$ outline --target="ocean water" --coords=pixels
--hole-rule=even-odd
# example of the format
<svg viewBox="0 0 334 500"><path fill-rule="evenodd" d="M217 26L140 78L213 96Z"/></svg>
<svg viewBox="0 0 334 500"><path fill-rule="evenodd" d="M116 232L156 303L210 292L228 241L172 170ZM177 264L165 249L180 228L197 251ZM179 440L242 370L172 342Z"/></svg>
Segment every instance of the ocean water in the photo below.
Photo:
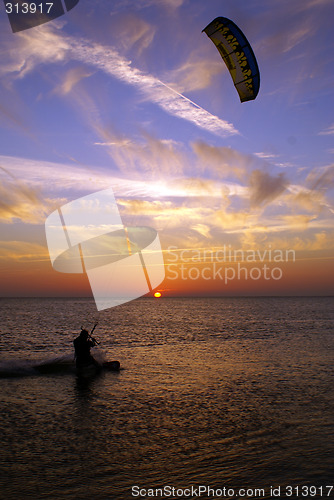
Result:
<svg viewBox="0 0 334 500"><path fill-rule="evenodd" d="M1 395L0 418L0 498L6 500L42 499L97 500L144 498L334 498L334 415L334 317L333 298L255 298L183 298L141 299L97 314L93 301L83 299L0 299L1 321L0 353ZM90 328L98 318L99 324L94 335L101 343L95 350L107 360L118 359L124 369L118 373L106 372L84 383L68 370L40 375L32 367L40 363L72 359L72 342L82 326Z"/></svg>

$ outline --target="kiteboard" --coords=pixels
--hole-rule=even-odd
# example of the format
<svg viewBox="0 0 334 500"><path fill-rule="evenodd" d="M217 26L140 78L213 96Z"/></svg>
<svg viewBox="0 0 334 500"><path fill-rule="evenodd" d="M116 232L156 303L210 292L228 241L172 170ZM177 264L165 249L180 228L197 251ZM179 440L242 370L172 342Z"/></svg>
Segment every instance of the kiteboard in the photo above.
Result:
<svg viewBox="0 0 334 500"><path fill-rule="evenodd" d="M98 363L98 362L86 364L80 366L76 366L76 372L79 377L86 378L91 378L99 374L104 371L110 371L117 372L121 370L119 361L106 361L108 362Z"/></svg>
<svg viewBox="0 0 334 500"><path fill-rule="evenodd" d="M76 365L72 355L66 355L60 357L51 359L36 363L37 362L19 360L17 361L5 360L0 361L0 378L4 378L23 377L41 375L58 375L77 374L78 376L90 378L104 372L118 372L122 369L119 361L102 361L79 367L76 367Z"/></svg>

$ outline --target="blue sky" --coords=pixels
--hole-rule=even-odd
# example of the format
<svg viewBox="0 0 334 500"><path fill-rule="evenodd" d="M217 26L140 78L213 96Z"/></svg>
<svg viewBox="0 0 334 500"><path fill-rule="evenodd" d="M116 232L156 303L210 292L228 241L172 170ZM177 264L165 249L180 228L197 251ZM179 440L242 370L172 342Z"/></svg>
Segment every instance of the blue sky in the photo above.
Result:
<svg viewBox="0 0 334 500"><path fill-rule="evenodd" d="M254 248L270 244L280 248L296 248L302 258L317 262L325 257L328 268L333 270L333 257L334 105L334 40L332 28L334 6L331 0L182 1L178 0L109 2L81 0L75 8L63 17L39 27L13 34L4 11L0 21L0 104L1 254L1 268L5 274L19 260L29 268L31 258L47 262L44 222L50 212L67 201L100 189L113 187L126 223L144 223L157 228L165 247L171 244L186 248L218 247L224 243L245 248ZM202 30L216 16L229 17L243 30L255 51L261 74L260 92L256 100L241 104L227 70L216 49Z"/></svg>

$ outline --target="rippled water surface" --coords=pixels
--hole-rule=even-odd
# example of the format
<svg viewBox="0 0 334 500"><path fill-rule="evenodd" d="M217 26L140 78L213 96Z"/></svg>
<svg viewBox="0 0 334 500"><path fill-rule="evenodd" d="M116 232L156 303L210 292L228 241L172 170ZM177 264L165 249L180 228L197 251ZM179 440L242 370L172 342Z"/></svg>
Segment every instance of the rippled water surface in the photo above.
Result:
<svg viewBox="0 0 334 500"><path fill-rule="evenodd" d="M264 488L264 498L270 498L270 486L305 485L318 487L333 484L334 456L334 363L333 298L215 298L175 299L143 299L97 314L93 302L83 299L0 299L1 335L0 341L1 407L0 499L19 499L132 499L131 488L135 485L145 488L162 488L166 485L182 488L199 485L234 488L235 496L212 495L208 498L240 498L238 488ZM107 359L119 359L124 369L119 373L107 372L85 383L69 372L44 375L35 374L30 366L55 359L72 359L72 341L81 326L89 327L99 318L96 336L101 343L97 350Z"/></svg>

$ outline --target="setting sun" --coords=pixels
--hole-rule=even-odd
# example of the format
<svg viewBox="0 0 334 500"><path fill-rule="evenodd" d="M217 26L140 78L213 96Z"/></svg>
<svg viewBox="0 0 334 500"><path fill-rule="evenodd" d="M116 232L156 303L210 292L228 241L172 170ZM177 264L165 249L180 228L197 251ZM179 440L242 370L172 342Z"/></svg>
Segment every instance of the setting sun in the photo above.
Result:
<svg viewBox="0 0 334 500"><path fill-rule="evenodd" d="M154 293L154 297L156 298L160 298L162 296L160 292L159 293L158 291Z"/></svg>

